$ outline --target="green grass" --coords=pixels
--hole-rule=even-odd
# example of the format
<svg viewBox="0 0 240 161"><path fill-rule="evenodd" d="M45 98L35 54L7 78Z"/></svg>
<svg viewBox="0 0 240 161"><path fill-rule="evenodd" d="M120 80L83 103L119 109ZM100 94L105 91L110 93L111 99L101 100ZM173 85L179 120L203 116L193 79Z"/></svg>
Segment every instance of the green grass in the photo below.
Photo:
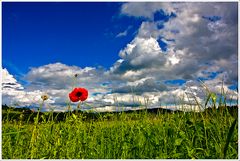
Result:
<svg viewBox="0 0 240 161"><path fill-rule="evenodd" d="M238 138L236 118L225 108L222 110L210 110L199 113L190 112L186 113L181 112L177 113L159 113L155 114L143 112L137 113L119 113L102 115L94 119L85 119L86 115L82 113L66 115L66 120L57 122L47 118L51 115L43 115L40 117L47 117L43 121L39 122L35 118L35 122L22 121L9 118L2 121L2 159L24 159L28 158L47 159L163 159L167 158L178 159L213 159L224 159L237 159L238 156L237 143Z"/></svg>

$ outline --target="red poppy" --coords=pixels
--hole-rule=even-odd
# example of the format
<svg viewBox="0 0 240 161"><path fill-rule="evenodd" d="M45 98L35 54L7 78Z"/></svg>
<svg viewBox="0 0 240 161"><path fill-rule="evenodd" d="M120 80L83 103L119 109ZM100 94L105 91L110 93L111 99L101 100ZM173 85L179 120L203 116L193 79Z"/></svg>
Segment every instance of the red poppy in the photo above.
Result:
<svg viewBox="0 0 240 161"><path fill-rule="evenodd" d="M72 102L78 102L79 100L84 101L87 99L88 95L88 91L84 88L75 88L70 94L69 92L69 97Z"/></svg>

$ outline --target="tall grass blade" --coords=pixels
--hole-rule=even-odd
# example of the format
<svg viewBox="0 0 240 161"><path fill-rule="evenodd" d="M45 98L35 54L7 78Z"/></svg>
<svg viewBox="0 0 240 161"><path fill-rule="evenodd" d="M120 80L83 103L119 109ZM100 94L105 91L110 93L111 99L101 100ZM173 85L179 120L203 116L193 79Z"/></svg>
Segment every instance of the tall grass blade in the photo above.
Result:
<svg viewBox="0 0 240 161"><path fill-rule="evenodd" d="M237 122L237 117L232 124L229 130L227 138L223 151L223 157L225 160L227 152L228 148L232 135L233 135L235 126Z"/></svg>
<svg viewBox="0 0 240 161"><path fill-rule="evenodd" d="M209 92L207 99L205 103L205 107L204 105L205 109L211 97L211 94Z"/></svg>

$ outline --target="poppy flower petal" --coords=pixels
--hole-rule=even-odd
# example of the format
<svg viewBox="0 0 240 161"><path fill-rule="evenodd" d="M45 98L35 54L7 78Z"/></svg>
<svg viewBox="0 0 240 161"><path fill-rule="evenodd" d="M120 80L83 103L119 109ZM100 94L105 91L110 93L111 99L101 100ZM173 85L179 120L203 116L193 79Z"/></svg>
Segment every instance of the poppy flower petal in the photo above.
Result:
<svg viewBox="0 0 240 161"><path fill-rule="evenodd" d="M79 90L82 94L80 97L81 102L82 101L85 101L87 99L88 95L88 91L84 88L79 88Z"/></svg>
<svg viewBox="0 0 240 161"><path fill-rule="evenodd" d="M69 92L69 97L72 102L76 102L80 100L83 101L85 101L87 99L88 95L88 91L84 88L74 88L74 89L70 94Z"/></svg>
<svg viewBox="0 0 240 161"><path fill-rule="evenodd" d="M80 100L79 97L77 97L73 92L69 94L69 97L72 102L76 102Z"/></svg>

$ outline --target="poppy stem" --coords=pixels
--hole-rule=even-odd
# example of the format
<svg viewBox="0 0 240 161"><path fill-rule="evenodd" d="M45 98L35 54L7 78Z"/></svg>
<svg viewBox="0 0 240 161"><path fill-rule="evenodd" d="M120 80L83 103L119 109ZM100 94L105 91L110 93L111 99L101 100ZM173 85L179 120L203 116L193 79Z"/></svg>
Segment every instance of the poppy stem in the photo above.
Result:
<svg viewBox="0 0 240 161"><path fill-rule="evenodd" d="M77 106L77 115L78 113L81 108L80 103L81 105L81 101L80 100Z"/></svg>
<svg viewBox="0 0 240 161"><path fill-rule="evenodd" d="M81 103L81 101L80 100L77 106L78 111L81 107L80 105Z"/></svg>

